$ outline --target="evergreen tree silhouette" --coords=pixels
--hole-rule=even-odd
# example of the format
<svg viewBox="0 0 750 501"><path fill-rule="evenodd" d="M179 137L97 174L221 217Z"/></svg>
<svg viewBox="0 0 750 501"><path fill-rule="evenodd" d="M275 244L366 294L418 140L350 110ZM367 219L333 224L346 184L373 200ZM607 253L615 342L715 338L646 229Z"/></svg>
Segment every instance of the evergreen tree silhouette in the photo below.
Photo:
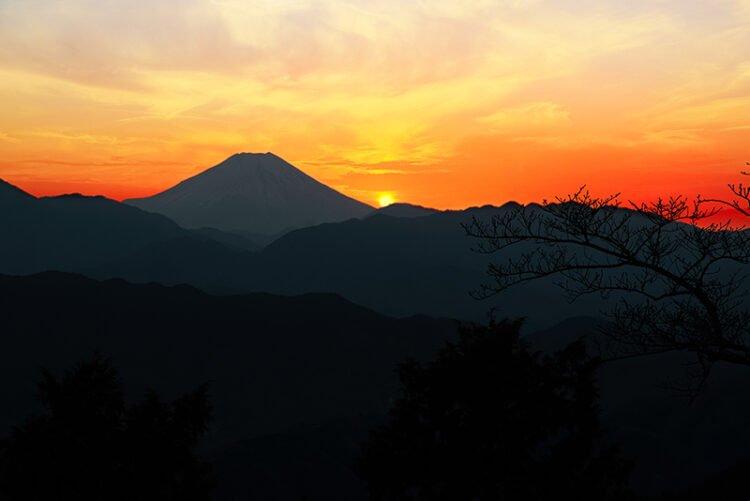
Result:
<svg viewBox="0 0 750 501"><path fill-rule="evenodd" d="M583 342L572 344L561 352L547 357L532 353L519 338L520 321L492 322L489 326L464 327L458 341L441 349L434 361L425 365L410 360L399 367L403 394L392 409L389 423L372 432L355 464L356 471L365 482L374 499L413 500L613 500L630 499L627 481L629 465L618 458L615 449L599 446L602 433L598 425L594 373L599 362L587 356Z"/></svg>
<svg viewBox="0 0 750 501"><path fill-rule="evenodd" d="M14 429L9 438L0 443L0 499L33 501L40 500L181 500L196 501L210 499L212 480L209 467L194 457L193 450L212 417L205 385L171 403L165 403L151 392L143 402L127 407L124 401L121 381L110 360L97 353L92 359L81 363L58 379L45 369L38 387L40 401L46 410L44 414L31 417L22 425Z"/></svg>

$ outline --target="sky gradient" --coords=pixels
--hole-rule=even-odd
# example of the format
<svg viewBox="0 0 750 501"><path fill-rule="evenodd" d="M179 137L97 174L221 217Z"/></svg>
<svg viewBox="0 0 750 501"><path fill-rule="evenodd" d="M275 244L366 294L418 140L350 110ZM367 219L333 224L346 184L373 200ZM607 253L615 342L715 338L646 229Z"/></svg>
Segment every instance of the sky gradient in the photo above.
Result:
<svg viewBox="0 0 750 501"><path fill-rule="evenodd" d="M0 0L0 177L38 195L77 192L121 198L150 195L242 151L273 152L327 184L372 205L386 192L396 199L441 208L534 201L566 193L585 183L596 193L620 191L628 198L643 200L674 193L720 195L750 159L750 0L464 0L460 1L317 0Z"/></svg>

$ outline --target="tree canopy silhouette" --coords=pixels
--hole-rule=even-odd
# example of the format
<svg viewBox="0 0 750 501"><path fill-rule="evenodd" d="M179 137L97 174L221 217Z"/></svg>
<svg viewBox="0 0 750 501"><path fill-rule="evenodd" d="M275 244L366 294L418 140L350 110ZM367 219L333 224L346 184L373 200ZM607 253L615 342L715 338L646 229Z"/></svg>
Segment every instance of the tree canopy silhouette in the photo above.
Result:
<svg viewBox="0 0 750 501"><path fill-rule="evenodd" d="M186 500L196 501L210 499L212 480L209 467L194 456L193 450L199 439L205 432L211 416L206 387L202 386L170 403L163 402L156 394L150 393L142 402L129 406L125 404L121 381L110 361L97 353L91 360L82 362L59 378L44 369L38 388L39 398L47 412L29 418L24 424L14 429L9 437L0 443L0 499L15 500Z"/></svg>
<svg viewBox="0 0 750 501"><path fill-rule="evenodd" d="M617 457L615 448L601 446L602 432L598 423L594 375L598 362L587 355L583 342L574 343L558 354L543 356L530 350L519 337L520 322L492 322L489 326L465 327L456 344L447 344L432 363L424 365L409 360L398 369L403 392L390 414L389 422L372 433L355 465L356 471L365 482L374 500L550 500L554 499L603 500L630 499L626 483L629 466Z"/></svg>
<svg viewBox="0 0 750 501"><path fill-rule="evenodd" d="M750 312L747 306L750 256L750 233L728 221L718 222L713 219L721 209L702 198L691 201L682 196L622 207L618 195L599 198L591 196L583 187L577 192L540 205L517 206L490 220L474 220L464 227L468 235L477 239L476 251L497 254L501 257L488 268L490 283L483 285L477 296L488 297L519 284L552 277L574 300L584 295L599 294L613 298L605 331L619 346L619 357L685 350L697 355L692 374L701 386L718 360L750 366ZM742 186L729 185L732 192L742 198L749 191ZM741 210L742 204L735 199L726 204Z"/></svg>

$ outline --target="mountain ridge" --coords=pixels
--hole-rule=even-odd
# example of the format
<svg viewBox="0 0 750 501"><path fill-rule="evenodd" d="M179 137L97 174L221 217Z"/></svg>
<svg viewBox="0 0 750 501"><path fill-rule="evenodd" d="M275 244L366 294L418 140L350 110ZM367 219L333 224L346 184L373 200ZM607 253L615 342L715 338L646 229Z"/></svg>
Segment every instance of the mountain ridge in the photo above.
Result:
<svg viewBox="0 0 750 501"><path fill-rule="evenodd" d="M29 200L37 198L11 183L1 178L0 179L0 202L10 199L12 197L16 199L22 199Z"/></svg>
<svg viewBox="0 0 750 501"><path fill-rule="evenodd" d="M351 198L320 182L287 162L274 153L237 153L222 162L171 187L150 197L127 199L122 202L150 212L162 213L185 228L211 227L224 231L265 234L269 235L327 222L336 222L365 216L372 211L373 207Z"/></svg>
<svg viewBox="0 0 750 501"><path fill-rule="evenodd" d="M87 196L76 193L37 198L3 180L0 184L0 244L0 273L25 274L48 270L69 271L82 271L137 252L141 249L157 242L181 239L180 253L196 253L198 249L211 244L221 250L222 254L231 256L240 251L258 250L260 246L240 236L210 229L186 230L163 215L147 212L102 196Z"/></svg>
<svg viewBox="0 0 750 501"><path fill-rule="evenodd" d="M385 215L393 217L422 217L441 212L440 210L423 206L421 205L402 202L398 202L376 209L369 217L376 215Z"/></svg>

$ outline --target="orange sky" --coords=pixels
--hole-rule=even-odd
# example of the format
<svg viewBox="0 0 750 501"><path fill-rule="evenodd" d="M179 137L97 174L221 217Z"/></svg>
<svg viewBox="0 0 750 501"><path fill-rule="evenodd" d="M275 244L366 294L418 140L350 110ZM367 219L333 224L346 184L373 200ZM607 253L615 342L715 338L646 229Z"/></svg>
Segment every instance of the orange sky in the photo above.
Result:
<svg viewBox="0 0 750 501"><path fill-rule="evenodd" d="M432 1L362 0L2 0L0 10L0 177L37 195L77 191L120 198L153 194L240 151L272 151L320 180L356 198L375 205L382 192L392 193L397 200L444 208L550 198L586 183L596 192L622 191L627 198L642 199L678 192L722 195L724 183L737 180L750 152L750 0L492 0Z"/></svg>

